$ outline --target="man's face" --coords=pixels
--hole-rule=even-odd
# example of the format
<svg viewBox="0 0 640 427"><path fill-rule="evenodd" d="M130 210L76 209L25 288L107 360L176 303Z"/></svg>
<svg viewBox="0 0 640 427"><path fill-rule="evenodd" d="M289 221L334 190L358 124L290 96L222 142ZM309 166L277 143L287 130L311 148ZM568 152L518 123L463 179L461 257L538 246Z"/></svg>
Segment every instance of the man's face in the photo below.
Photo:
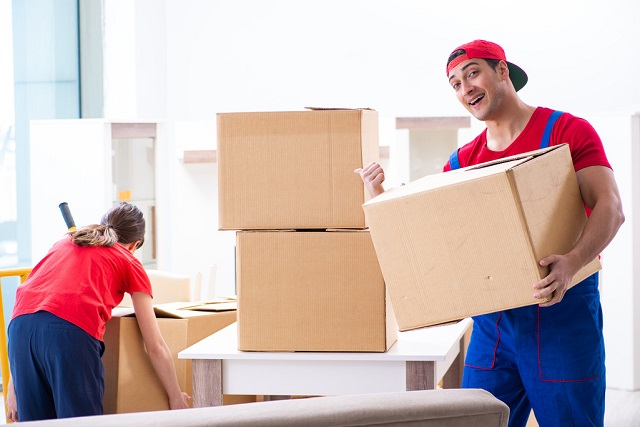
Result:
<svg viewBox="0 0 640 427"><path fill-rule="evenodd" d="M508 69L505 62L501 61L495 69L484 59L469 59L459 64L449 72L449 83L455 91L457 98L472 115L481 121L490 120L499 107L507 87Z"/></svg>

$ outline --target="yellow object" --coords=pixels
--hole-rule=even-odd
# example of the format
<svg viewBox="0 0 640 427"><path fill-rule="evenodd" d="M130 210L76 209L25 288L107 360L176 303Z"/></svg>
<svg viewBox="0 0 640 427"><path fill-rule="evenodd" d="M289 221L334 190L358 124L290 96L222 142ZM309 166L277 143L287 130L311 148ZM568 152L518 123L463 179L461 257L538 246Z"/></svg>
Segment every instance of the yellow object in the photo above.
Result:
<svg viewBox="0 0 640 427"><path fill-rule="evenodd" d="M10 375L8 356L8 351L6 329L4 318L4 307L2 297L2 293L0 292L0 359L2 379L2 390L5 396L7 395L7 386ZM0 270L0 290L1 292L1 281L3 277L9 277L16 276L20 277L20 283L23 283L27 278L32 269L33 268L24 268L6 269ZM6 403L4 407L5 419L7 412ZM9 419L6 419L7 424L11 422Z"/></svg>
<svg viewBox="0 0 640 427"><path fill-rule="evenodd" d="M118 193L118 197L120 201L124 201L131 200L132 195L130 190L123 190Z"/></svg>

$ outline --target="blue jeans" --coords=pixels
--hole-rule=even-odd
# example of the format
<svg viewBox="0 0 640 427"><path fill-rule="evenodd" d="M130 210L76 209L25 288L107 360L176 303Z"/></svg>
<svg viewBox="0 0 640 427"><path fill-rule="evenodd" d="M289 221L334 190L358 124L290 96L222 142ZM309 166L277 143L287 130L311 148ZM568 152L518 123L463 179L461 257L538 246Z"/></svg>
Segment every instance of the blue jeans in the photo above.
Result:
<svg viewBox="0 0 640 427"><path fill-rule="evenodd" d="M16 394L19 420L25 421L95 415L103 414L104 370L101 358L104 351L104 344L77 326L46 311L40 311L36 313L18 316L11 321L8 328L8 351L11 373Z"/></svg>

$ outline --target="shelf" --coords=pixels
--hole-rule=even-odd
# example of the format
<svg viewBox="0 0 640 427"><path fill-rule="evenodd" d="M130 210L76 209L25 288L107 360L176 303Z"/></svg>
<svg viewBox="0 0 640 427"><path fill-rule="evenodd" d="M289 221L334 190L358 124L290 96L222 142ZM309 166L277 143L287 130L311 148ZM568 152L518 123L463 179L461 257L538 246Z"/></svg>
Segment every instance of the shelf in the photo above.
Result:
<svg viewBox="0 0 640 427"><path fill-rule="evenodd" d="M471 123L470 117L398 117L396 120L396 129L446 129L469 128Z"/></svg>
<svg viewBox="0 0 640 427"><path fill-rule="evenodd" d="M183 163L213 163L217 161L217 150L185 150L183 153ZM389 146L380 146L380 158L389 158Z"/></svg>
<svg viewBox="0 0 640 427"><path fill-rule="evenodd" d="M183 163L211 163L217 161L217 150L185 150L183 154Z"/></svg>

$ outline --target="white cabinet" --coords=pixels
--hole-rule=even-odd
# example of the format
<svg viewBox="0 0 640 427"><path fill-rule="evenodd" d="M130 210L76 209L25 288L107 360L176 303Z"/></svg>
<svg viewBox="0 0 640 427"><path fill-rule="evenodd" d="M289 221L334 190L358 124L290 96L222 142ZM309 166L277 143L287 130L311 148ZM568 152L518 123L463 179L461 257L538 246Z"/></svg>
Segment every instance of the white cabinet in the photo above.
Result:
<svg viewBox="0 0 640 427"><path fill-rule="evenodd" d="M427 175L441 172L451 153L458 148L458 129L470 127L470 117L397 117L396 122L396 143L390 149L390 161L393 167L394 175L400 182L410 182Z"/></svg>
<svg viewBox="0 0 640 427"><path fill-rule="evenodd" d="M159 143L157 123L117 122L93 119L32 121L30 128L32 239L32 260L34 264L42 258L53 243L61 238L67 230L59 209L60 202L67 202L77 227L100 222L100 218L111 206L120 201L127 201L137 206L143 211L146 221L145 245L135 254L147 268L157 268L157 248L162 239L158 234L157 220L161 212L158 208L158 161Z"/></svg>

